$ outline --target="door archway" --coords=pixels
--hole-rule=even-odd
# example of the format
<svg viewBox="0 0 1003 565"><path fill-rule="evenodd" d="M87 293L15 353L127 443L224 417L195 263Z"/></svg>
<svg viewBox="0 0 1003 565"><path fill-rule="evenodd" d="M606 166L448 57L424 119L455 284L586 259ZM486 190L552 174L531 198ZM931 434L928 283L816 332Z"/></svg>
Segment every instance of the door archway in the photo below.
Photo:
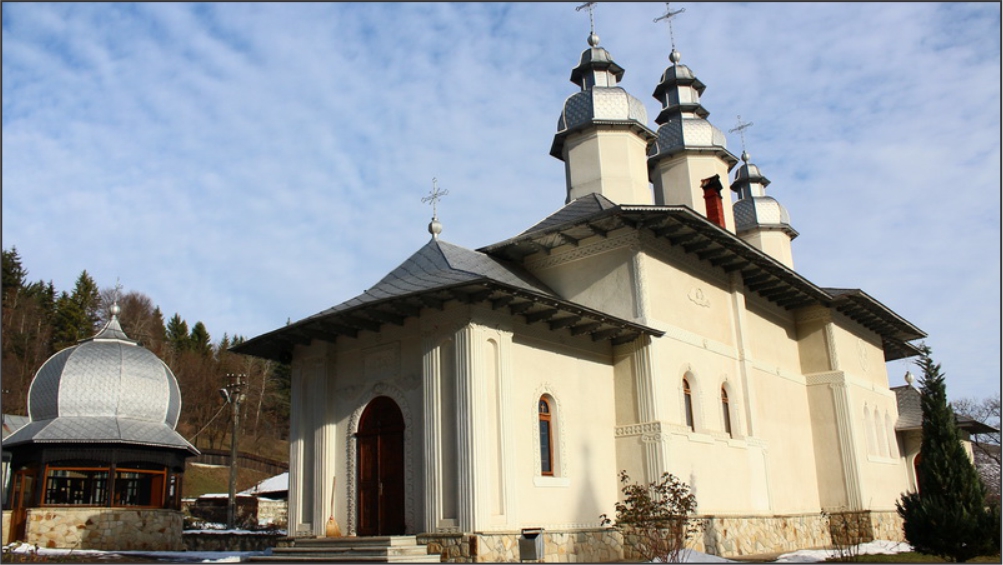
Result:
<svg viewBox="0 0 1003 565"><path fill-rule="evenodd" d="M386 396L380 396L373 399L363 411L356 436L357 442L358 527L357 536L370 536L401 535L405 533L405 471L404 444L405 422L400 409L394 400Z"/></svg>

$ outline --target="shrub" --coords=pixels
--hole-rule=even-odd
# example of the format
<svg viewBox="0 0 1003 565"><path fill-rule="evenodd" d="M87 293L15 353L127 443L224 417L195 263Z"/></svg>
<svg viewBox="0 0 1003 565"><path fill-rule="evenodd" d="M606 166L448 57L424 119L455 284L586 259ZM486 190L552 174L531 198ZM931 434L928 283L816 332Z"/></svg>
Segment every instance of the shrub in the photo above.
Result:
<svg viewBox="0 0 1003 565"><path fill-rule="evenodd" d="M699 525L692 517L697 507L696 496L690 492L690 487L670 473L663 473L660 480L646 485L631 482L626 471L620 471L620 479L624 499L615 505L616 517L613 521L605 514L600 516L602 526L611 525L623 535L625 546L646 561L678 562L687 543L700 529Z"/></svg>

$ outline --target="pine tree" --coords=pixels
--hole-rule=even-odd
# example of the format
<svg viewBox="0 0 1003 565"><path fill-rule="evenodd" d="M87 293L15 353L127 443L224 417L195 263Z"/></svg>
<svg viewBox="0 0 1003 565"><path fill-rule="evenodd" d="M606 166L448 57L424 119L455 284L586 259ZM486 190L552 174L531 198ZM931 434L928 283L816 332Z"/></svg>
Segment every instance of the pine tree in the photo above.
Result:
<svg viewBox="0 0 1003 565"><path fill-rule="evenodd" d="M212 347L209 334L204 324L199 320L192 329L190 336L190 344L192 350L204 355L209 355L212 351Z"/></svg>
<svg viewBox="0 0 1003 565"><path fill-rule="evenodd" d="M168 322L166 328L166 336L168 344L174 353L178 353L188 350L190 345L189 332L187 324L176 312L173 317Z"/></svg>
<svg viewBox="0 0 1003 565"><path fill-rule="evenodd" d="M919 552L962 562L980 555L999 553L1000 544L1000 510L998 506L986 507L984 489L973 463L962 445L954 414L947 401L945 378L939 365L932 361L929 347L923 345L921 359L917 362L923 371L922 390L923 436L917 470L918 492L906 493L896 504L898 512L903 519L905 538Z"/></svg>

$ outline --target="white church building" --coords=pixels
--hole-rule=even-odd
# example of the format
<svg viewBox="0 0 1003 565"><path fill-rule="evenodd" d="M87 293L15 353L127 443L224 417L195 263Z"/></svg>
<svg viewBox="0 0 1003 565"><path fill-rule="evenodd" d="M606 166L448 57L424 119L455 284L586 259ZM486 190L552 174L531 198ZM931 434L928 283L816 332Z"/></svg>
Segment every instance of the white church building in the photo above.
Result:
<svg viewBox="0 0 1003 565"><path fill-rule="evenodd" d="M620 494L619 470L641 483L672 473L693 487L703 525L695 549L726 556L773 552L832 543L825 516L849 513L865 522L865 538L902 539L894 501L914 485L913 457L896 431L897 395L890 388L885 362L915 355L924 332L862 290L821 287L796 272L790 242L797 234L783 205L765 193L769 182L745 153L736 158L700 101L705 86L674 52L654 94L663 107L651 126L641 101L617 85L624 72L593 34L570 78L580 88L561 109L551 153L566 166L566 205L516 236L474 251L438 238L442 227L433 219L430 240L367 291L322 312L246 341L234 351L292 363L289 535L322 537L331 512L347 536L414 535L449 561L519 561L518 539L523 528L544 528L546 561L594 561L623 559L619 536L600 526L600 514L612 514Z"/></svg>

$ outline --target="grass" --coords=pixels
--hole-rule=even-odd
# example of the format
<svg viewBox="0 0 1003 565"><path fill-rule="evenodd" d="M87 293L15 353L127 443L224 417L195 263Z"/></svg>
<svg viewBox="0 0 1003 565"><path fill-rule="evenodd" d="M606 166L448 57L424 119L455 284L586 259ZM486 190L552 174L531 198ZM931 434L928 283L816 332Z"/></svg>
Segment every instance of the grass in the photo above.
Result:
<svg viewBox="0 0 1003 565"><path fill-rule="evenodd" d="M906 552L895 554L875 554L859 555L852 562L859 563L942 563L949 562L937 556L928 555L915 552ZM969 563L1000 563L1001 556L999 554L992 556L981 556L971 560ZM831 559L826 562L837 562L837 559Z"/></svg>
<svg viewBox="0 0 1003 565"><path fill-rule="evenodd" d="M183 498L196 498L202 494L213 493L227 493L229 486L229 467L223 466L206 466L188 464L185 471L182 493ZM237 474L237 492L248 489L264 479L269 478L270 474L238 467Z"/></svg>

